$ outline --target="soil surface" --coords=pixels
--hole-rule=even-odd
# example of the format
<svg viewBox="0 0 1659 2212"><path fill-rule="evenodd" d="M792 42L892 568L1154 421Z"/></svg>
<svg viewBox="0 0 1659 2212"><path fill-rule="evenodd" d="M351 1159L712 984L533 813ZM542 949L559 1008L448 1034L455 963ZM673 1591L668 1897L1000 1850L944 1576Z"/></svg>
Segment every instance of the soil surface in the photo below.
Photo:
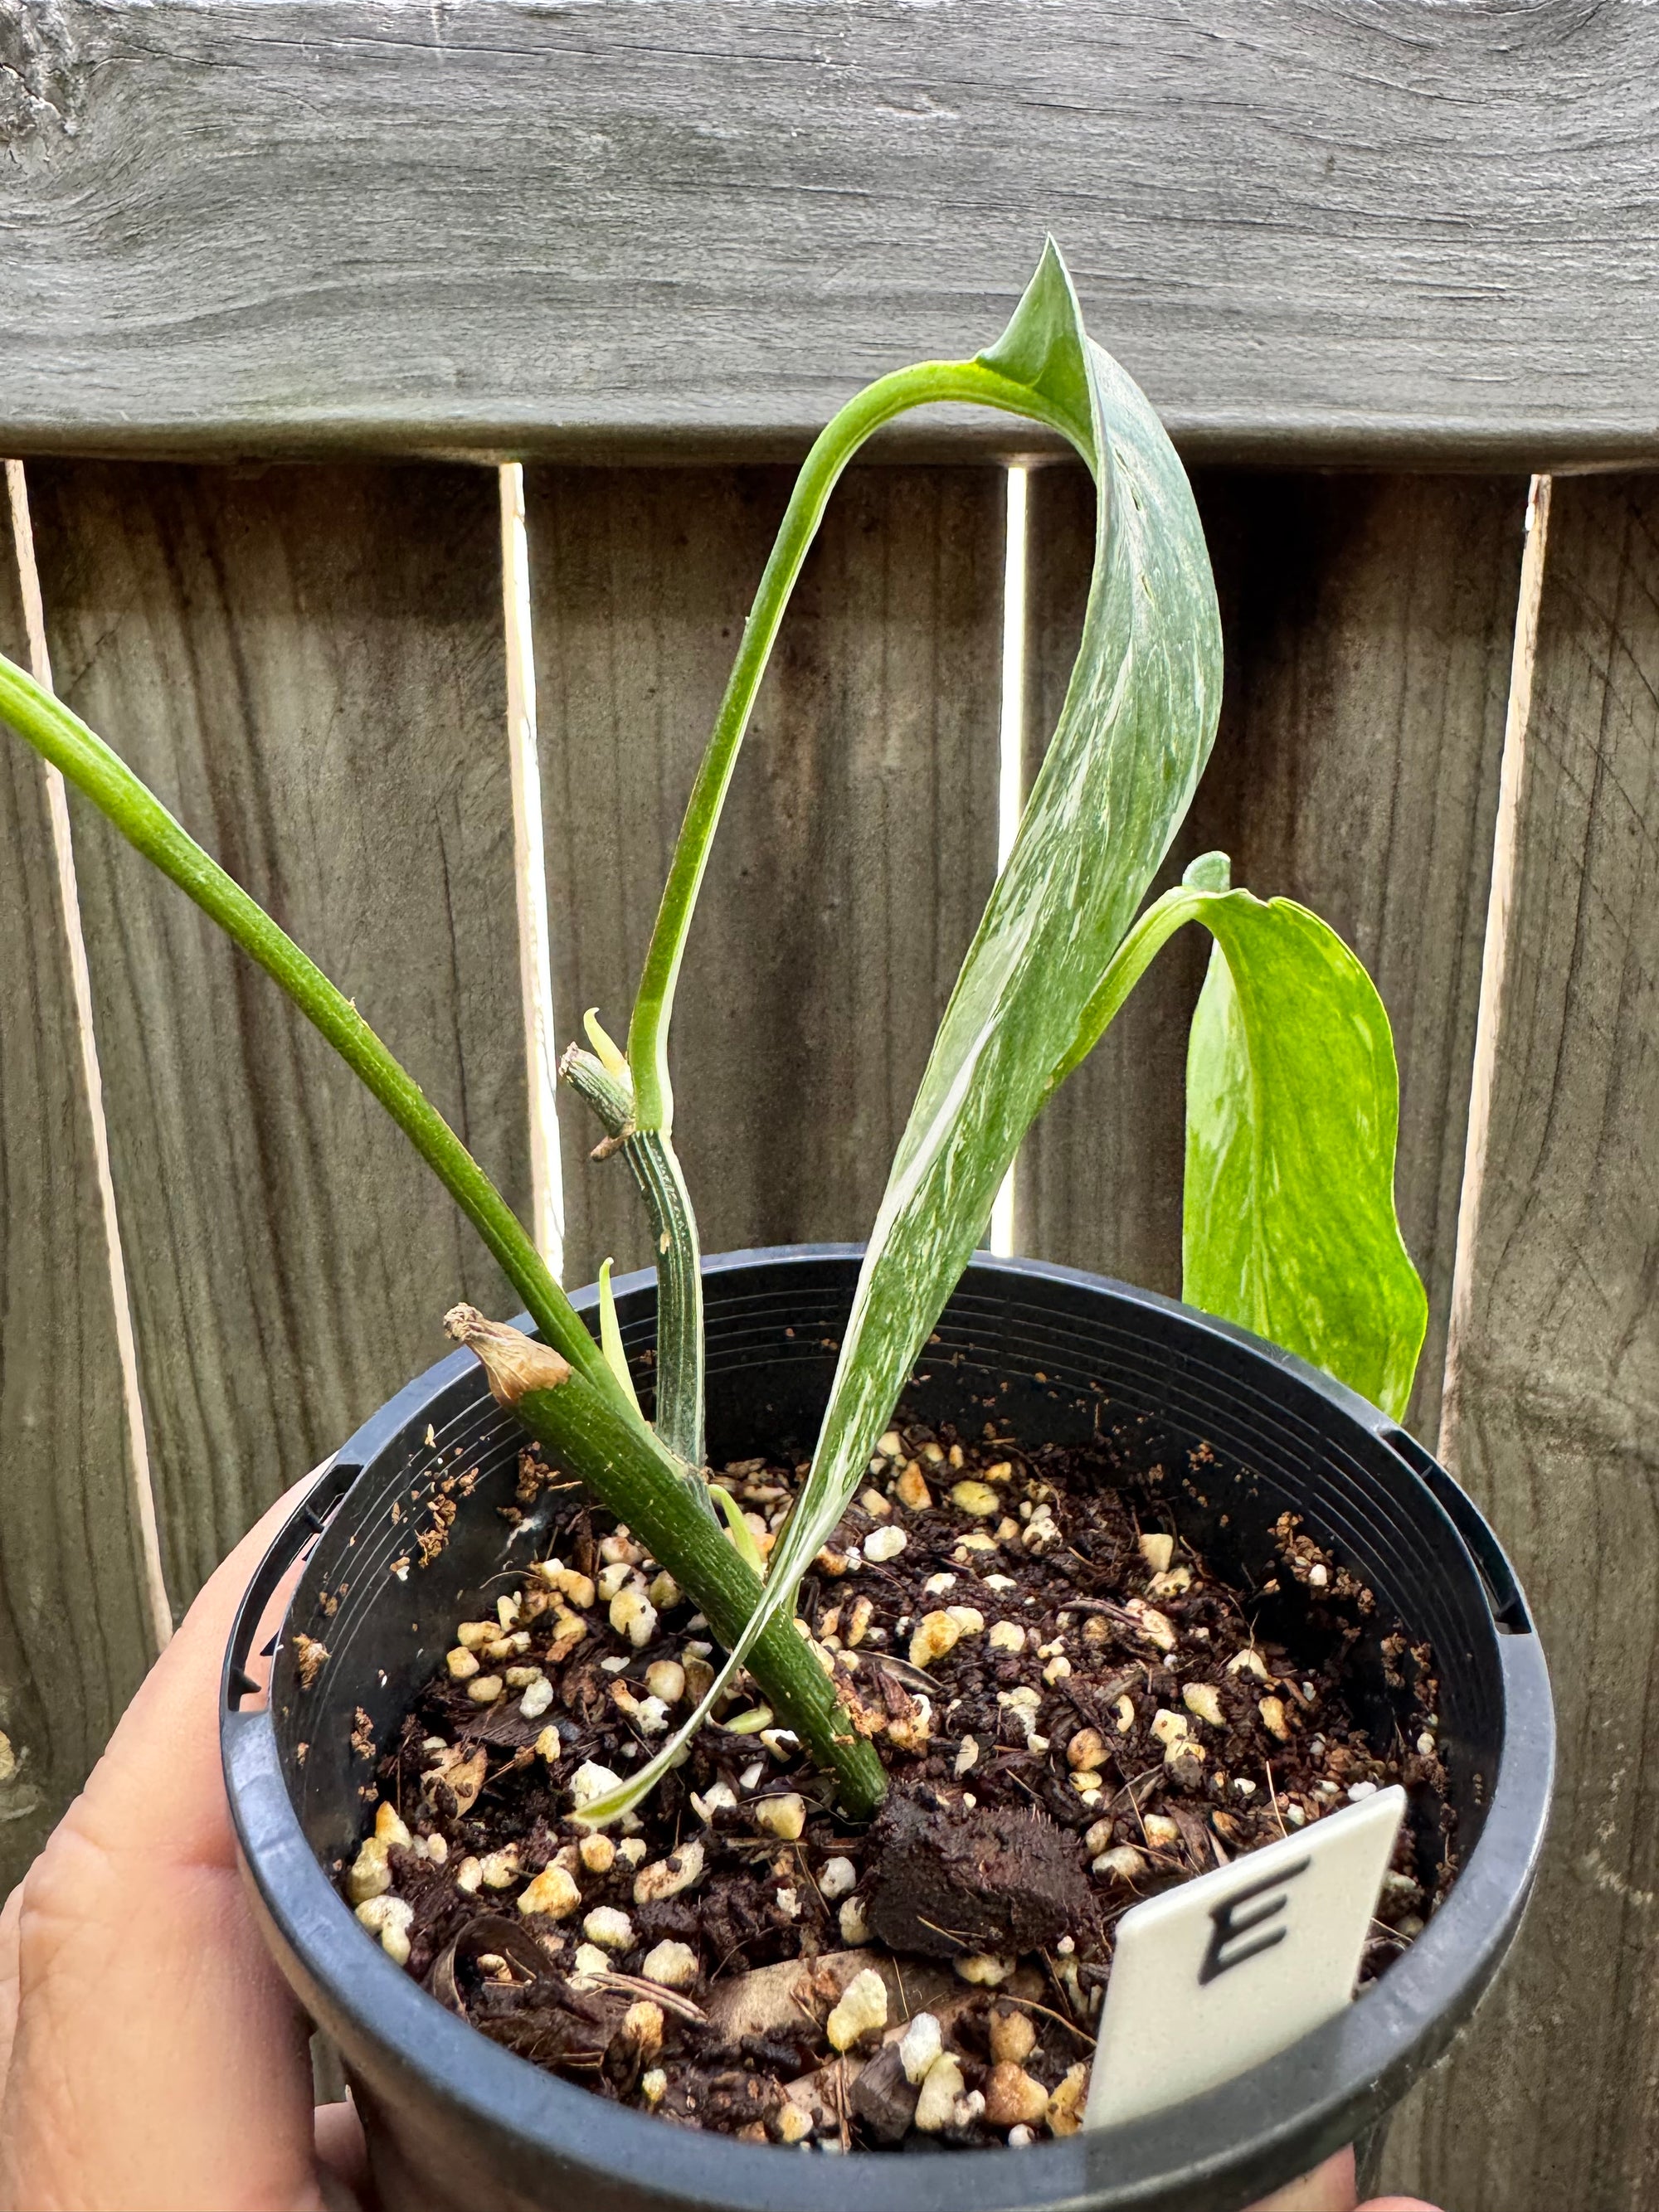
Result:
<svg viewBox="0 0 1659 2212"><path fill-rule="evenodd" d="M798 1621L889 1768L891 1793L874 1824L851 1826L747 1677L641 1814L603 1834L584 1830L572 1809L647 1755L708 1685L718 1657L702 1617L616 1523L526 1453L520 1498L553 1492L550 1553L499 1599L495 1618L469 1621L381 1762L375 1826L340 1881L361 1919L409 1972L485 2033L545 2069L679 2124L830 2150L1025 2142L1078 2127L1117 1918L1138 1901L1294 1831L1383 1785L1403 1782L1423 1816L1404 1826L1366 1956L1368 1980L1419 1932L1453 1869L1431 1653L1384 1632L1370 1595L1285 1516L1254 1587L1231 1586L1184 1544L1161 1466L1130 1480L1107 1445L1022 1450L1012 1437L907 1427L884 1436L865 1488L801 1589ZM801 1471L751 1461L716 1477L740 1500L763 1550L772 1542ZM1387 1742L1369 1742L1347 1699L1363 1663L1383 1670L1404 1717ZM1436 1864L1419 1864L1417 1834L1439 1834Z"/></svg>

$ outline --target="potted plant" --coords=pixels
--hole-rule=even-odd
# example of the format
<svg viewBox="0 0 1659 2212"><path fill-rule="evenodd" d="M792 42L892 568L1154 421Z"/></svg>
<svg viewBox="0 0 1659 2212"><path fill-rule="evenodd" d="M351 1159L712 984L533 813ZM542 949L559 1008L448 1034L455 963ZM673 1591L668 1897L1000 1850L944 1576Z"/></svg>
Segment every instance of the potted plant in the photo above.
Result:
<svg viewBox="0 0 1659 2212"><path fill-rule="evenodd" d="M1359 963L1305 908L1232 889L1222 854L1136 915L1204 768L1220 702L1219 623L1201 531L1182 468L1144 394L1089 337L1052 245L1004 335L987 353L884 376L842 410L808 455L765 569L674 855L623 1049L592 1017L562 1070L637 1182L659 1251L654 1279L567 1297L489 1180L349 1002L76 716L1 662L0 713L270 971L388 1109L469 1216L525 1302L528 1331L454 1310L454 1354L352 1438L252 1591L228 1666L227 1771L243 1845L279 1956L352 2065L386 2203L544 2205L575 2183L608 2204L890 2202L920 2185L881 2156L781 2170L776 2143L1023 2144L1022 2157L954 2157L919 2184L980 2203L1237 2206L1349 2137L1443 2044L1498 1965L1529 1886L1549 1781L1548 1693L1518 1590L1480 1516L1400 1427L1426 1317L1392 1201L1398 1083L1386 1014ZM937 399L990 404L1059 430L1091 467L1100 497L1095 568L1076 666L1049 751L950 1001L865 1251L702 1258L673 1142L667 1027L697 890L750 714L792 587L841 470L883 422ZM1276 1754L1302 1820L1342 1791L1403 1776L1457 1828L1449 1900L1348 2022L1160 2121L1081 2135L1078 2057L1048 2048L1039 2012L1086 2051L1121 1896L1263 1840ZM1164 940L1194 921L1215 940L1188 1050L1183 1308L1083 1278L975 1260L996 1192L1043 1100L1095 1045ZM941 1955L969 1997L956 2043L927 2007L908 2052L872 1966L818 1983L812 2031L840 2087L785 2095L788 2039L764 2013L716 2015L716 1925L795 1972L802 1959ZM241 1710L256 1624L297 1548L313 1536L263 1711ZM1423 1828L1413 1901L1449 1883L1453 1857ZM1021 1953L1042 1955L1060 2010L1014 1983ZM1121 1776L1118 1749L1158 1745L1150 1789ZM1245 1741L1267 1730L1262 1802Z"/></svg>

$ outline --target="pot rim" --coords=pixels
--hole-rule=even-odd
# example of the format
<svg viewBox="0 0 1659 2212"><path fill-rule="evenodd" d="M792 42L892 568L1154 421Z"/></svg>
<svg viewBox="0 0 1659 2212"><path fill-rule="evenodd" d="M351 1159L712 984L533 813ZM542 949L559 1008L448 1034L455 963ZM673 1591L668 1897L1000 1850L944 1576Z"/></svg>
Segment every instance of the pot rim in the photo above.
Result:
<svg viewBox="0 0 1659 2212"><path fill-rule="evenodd" d="M465 1351L448 1354L386 1402L342 1446L269 1553L244 1601L225 1661L220 1721L227 1786L245 1869L289 1976L316 2009L349 2014L377 2063L361 2066L368 2081L441 2101L501 2139L532 2169L550 2154L711 2212L770 2212L784 2181L796 2212L890 2212L898 2198L926 2212L1017 2212L1017 2207L1085 2207L1105 2193L1126 2212L1164 2212L1236 2182L1238 2204L1342 2147L1395 2104L1406 2085L1447 2046L1484 1991L1522 1917L1542 1847L1553 1771L1554 1733L1547 1666L1517 1583L1495 1535L1454 1480L1383 1413L1292 1353L1156 1292L1040 1261L975 1255L963 1281L1026 1278L1110 1297L1266 1358L1335 1417L1361 1426L1399 1460L1443 1521L1443 1538L1475 1577L1493 1617L1503 1685L1504 1737L1484 1826L1445 1902L1383 1979L1336 2021L1230 2081L1143 2120L1030 2146L915 2159L875 2152L785 2160L785 2150L679 2129L539 2071L453 2015L369 1942L313 1855L286 1788L271 1713L240 1708L256 1686L243 1668L262 1612L283 1573L352 1483L433 1396L474 1364ZM858 1243L764 1247L705 1257L706 1281L753 1269L860 1261ZM654 1286L653 1269L617 1279L617 1297ZM592 1286L573 1297L580 1311L597 1306Z"/></svg>

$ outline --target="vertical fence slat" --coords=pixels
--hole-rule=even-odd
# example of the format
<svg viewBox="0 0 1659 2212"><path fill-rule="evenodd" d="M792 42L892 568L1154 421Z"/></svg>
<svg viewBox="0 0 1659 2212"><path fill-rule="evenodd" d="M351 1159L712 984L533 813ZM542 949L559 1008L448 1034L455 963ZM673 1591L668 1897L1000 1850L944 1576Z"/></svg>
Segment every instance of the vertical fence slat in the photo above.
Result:
<svg viewBox="0 0 1659 2212"><path fill-rule="evenodd" d="M234 471L71 463L31 471L45 607L59 688L361 1005L523 1211L528 1184L525 1073L514 889L495 477L483 470L409 468ZM82 807L75 817L87 939L169 1587L180 1604L256 1510L442 1346L439 1318L458 1294L503 1305L507 1288L454 1209L374 1105L264 977Z"/></svg>
<svg viewBox="0 0 1659 2212"><path fill-rule="evenodd" d="M44 774L35 756L0 730L0 1473L5 1502L0 1559L0 1722L16 1765L0 1782L0 1891L14 1884L82 1782L154 1655L127 1437L108 1262ZM0 496L0 648L26 663L25 626L9 531Z"/></svg>
<svg viewBox="0 0 1659 2212"><path fill-rule="evenodd" d="M1490 1077L1485 1139L1471 1162L1445 1440L1450 1459L1510 1547L1539 1620L1555 1682L1561 1768L1546 1869L1515 1959L1474 2033L1400 2120L1389 2161L1397 2180L1465 2212L1631 2212L1651 2203L1659 2127L1659 479L1559 479L1553 489L1528 716L1510 738L1512 896L1493 951L1480 1060Z"/></svg>
<svg viewBox="0 0 1659 2212"><path fill-rule="evenodd" d="M1209 769L1166 873L1212 845L1232 854L1235 880L1261 894L1292 896L1318 911L1352 944L1377 982L1395 1028L1403 1086L1397 1194L1407 1243L1429 1285L1432 1319L1412 1417L1433 1437L1449 1292L1486 892L1526 491L1522 480L1206 474L1196 479L1223 607L1228 667L1222 722ZM1153 969L1091 1066L1060 1095L1033 1145L1030 1249L1177 1289L1185 1026L1205 952L1196 939L1163 975ZM1057 551L1034 544L1034 738L1046 743L1078 631L1092 504L1079 471L1035 477L1034 530L1056 520Z"/></svg>
<svg viewBox="0 0 1659 2212"><path fill-rule="evenodd" d="M794 599L738 768L691 937L673 1036L678 1132L706 1248L867 1234L932 1035L994 872L1004 478L998 469L858 469L839 489ZM527 473L555 980L563 1034L589 1004L618 1029L625 1020L682 809L791 480L780 470L543 471ZM586 1163L596 1131L564 1101L569 1279L581 1280L606 1254L636 1265L649 1256L623 1166Z"/></svg>

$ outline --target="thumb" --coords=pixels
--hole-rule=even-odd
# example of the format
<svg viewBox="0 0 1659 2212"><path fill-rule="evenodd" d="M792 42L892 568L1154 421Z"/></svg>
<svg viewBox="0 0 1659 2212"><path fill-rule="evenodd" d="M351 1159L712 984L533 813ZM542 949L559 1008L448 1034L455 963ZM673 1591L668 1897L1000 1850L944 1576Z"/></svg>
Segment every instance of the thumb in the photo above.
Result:
<svg viewBox="0 0 1659 2212"><path fill-rule="evenodd" d="M1327 2160L1316 2171L1291 2184L1250 2208L1250 2212L1351 2212L1356 2200L1352 2149L1346 2149Z"/></svg>
<svg viewBox="0 0 1659 2212"><path fill-rule="evenodd" d="M97 1768L26 1877L15 1913L18 2021L0 2119L0 2203L104 2212L139 2204L230 2212L320 2212L303 2021L268 1957L245 1897L219 1765L217 1710L221 1662L235 1608L260 1556L305 1488L300 1486L265 1516L208 1583L130 1706Z"/></svg>

